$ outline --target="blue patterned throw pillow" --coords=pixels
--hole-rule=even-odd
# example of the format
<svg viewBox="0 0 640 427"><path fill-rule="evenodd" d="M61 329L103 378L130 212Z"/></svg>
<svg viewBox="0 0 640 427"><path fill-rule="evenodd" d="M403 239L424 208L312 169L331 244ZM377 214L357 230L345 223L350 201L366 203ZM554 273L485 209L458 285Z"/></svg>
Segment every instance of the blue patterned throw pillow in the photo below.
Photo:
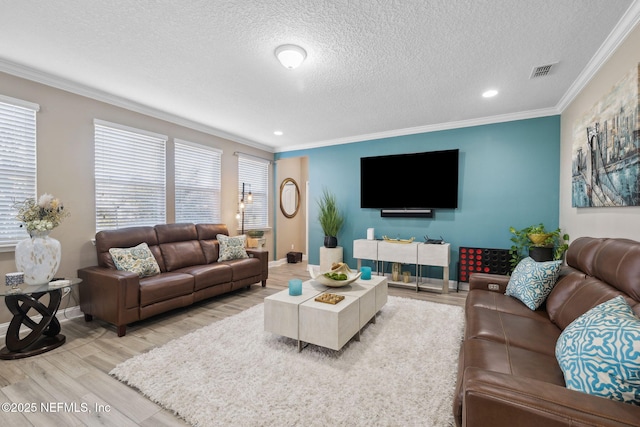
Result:
<svg viewBox="0 0 640 427"><path fill-rule="evenodd" d="M248 258L248 255L245 248L246 235L231 237L221 234L217 234L217 240L219 241L220 247L219 257L218 261L223 261Z"/></svg>
<svg viewBox="0 0 640 427"><path fill-rule="evenodd" d="M111 255L115 265L118 270L127 271L136 273L140 278L155 275L160 273L160 268L147 243L142 243L132 248L112 248L108 250Z"/></svg>
<svg viewBox="0 0 640 427"><path fill-rule="evenodd" d="M564 375L567 388L640 406L640 321L621 295L593 308L575 320L564 329L557 342L555 354Z"/></svg>
<svg viewBox="0 0 640 427"><path fill-rule="evenodd" d="M517 298L532 310L535 310L544 302L556 283L560 270L561 260L542 262L537 262L528 256L518 263L511 276L508 283L505 294Z"/></svg>

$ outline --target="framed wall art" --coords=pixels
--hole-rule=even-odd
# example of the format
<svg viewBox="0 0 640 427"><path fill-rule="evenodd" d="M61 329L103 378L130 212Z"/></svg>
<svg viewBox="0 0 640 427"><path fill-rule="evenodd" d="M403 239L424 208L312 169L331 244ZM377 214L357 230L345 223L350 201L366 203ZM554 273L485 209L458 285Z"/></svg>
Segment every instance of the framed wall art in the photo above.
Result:
<svg viewBox="0 0 640 427"><path fill-rule="evenodd" d="M603 98L598 101L575 125L573 131L572 164L572 207L635 206L640 205L639 185L640 167L639 132L639 107L640 63L621 78Z"/></svg>

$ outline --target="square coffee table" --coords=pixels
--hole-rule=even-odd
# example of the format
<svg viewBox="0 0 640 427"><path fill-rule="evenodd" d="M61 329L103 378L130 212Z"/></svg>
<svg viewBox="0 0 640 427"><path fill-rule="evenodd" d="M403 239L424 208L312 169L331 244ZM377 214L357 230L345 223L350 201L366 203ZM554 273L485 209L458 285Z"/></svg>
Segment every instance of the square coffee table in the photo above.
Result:
<svg viewBox="0 0 640 427"><path fill-rule="evenodd" d="M301 296L290 296L288 288L264 299L264 319L265 331L288 337L298 341L298 348L300 352L305 342L337 350L341 348L355 335L359 339L359 331L371 320L375 321L375 315L387 301L388 293L387 279L383 276L372 276L371 280L359 280L347 286L340 288L327 287L313 280L309 280L303 283ZM315 297L324 293L332 293L345 296L344 300L334 305L315 301Z"/></svg>

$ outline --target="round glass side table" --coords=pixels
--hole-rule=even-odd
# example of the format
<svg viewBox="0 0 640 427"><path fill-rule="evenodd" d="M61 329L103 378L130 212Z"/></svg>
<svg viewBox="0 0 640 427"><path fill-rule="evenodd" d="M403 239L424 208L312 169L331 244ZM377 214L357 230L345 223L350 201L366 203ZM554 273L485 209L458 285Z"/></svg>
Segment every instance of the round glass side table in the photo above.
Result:
<svg viewBox="0 0 640 427"><path fill-rule="evenodd" d="M18 359L37 355L54 349L65 343L66 337L60 333L61 329L60 324L56 316L64 291L80 284L82 280L78 278L73 278L60 283L53 282L41 285L29 285L23 284L18 287L6 287L0 288L0 296L4 296L6 306L13 315L6 334L6 346L0 350L0 359ZM48 302L44 303L40 300L48 294Z"/></svg>

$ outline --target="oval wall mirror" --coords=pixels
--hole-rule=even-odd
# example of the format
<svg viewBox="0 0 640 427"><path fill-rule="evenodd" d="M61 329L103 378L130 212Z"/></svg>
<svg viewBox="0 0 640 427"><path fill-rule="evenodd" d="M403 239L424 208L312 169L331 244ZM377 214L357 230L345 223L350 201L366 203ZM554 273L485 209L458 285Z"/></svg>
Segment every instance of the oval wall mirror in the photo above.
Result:
<svg viewBox="0 0 640 427"><path fill-rule="evenodd" d="M295 180L291 178L285 178L281 184L280 189L280 207L284 216L288 218L293 218L297 213L299 209L300 199L300 193L299 188Z"/></svg>

